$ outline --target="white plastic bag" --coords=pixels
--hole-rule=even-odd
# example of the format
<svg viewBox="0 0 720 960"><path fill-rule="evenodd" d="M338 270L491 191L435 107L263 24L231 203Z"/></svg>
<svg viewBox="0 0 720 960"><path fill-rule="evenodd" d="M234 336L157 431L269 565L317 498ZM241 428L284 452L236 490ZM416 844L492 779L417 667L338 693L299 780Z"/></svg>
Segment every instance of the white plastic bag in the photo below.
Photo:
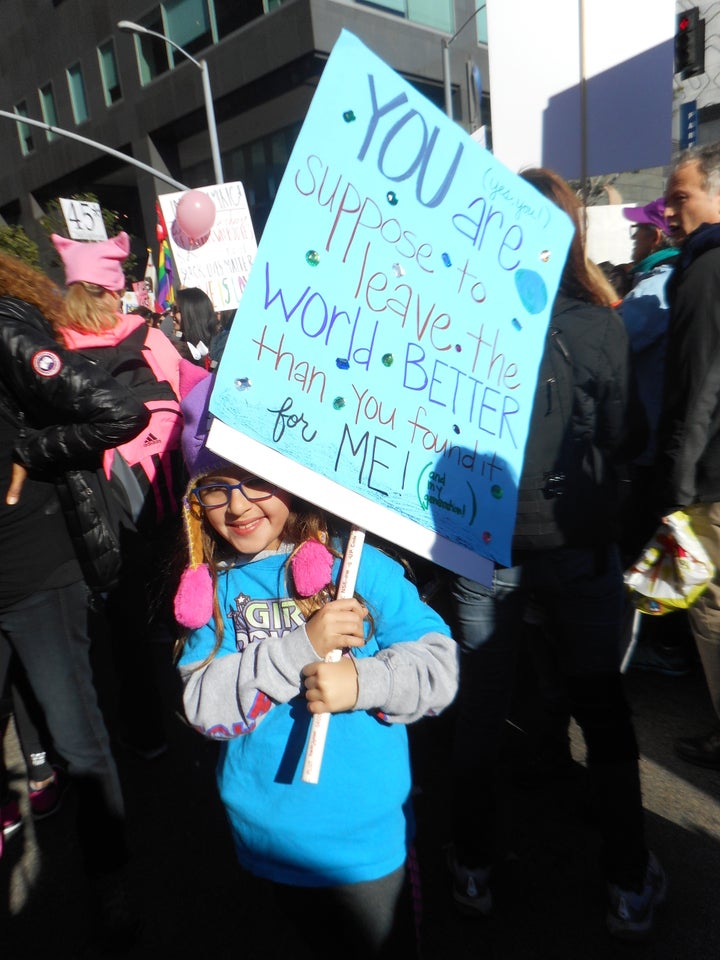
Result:
<svg viewBox="0 0 720 960"><path fill-rule="evenodd" d="M625 583L631 593L633 604L643 613L658 615L690 607L706 588L715 575L715 567L692 529L688 515L682 511L677 511L663 519L660 526L639 557L624 574Z"/></svg>

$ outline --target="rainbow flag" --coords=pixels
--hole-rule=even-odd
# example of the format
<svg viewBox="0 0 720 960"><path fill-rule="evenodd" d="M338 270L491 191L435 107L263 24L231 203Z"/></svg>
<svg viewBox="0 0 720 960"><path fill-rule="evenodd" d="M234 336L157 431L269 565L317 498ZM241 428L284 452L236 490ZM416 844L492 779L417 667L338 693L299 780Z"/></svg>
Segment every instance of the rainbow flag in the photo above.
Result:
<svg viewBox="0 0 720 960"><path fill-rule="evenodd" d="M159 246L157 273L158 278L156 311L162 312L175 302L174 289L173 290L174 272L169 243L167 239L164 239Z"/></svg>
<svg viewBox="0 0 720 960"><path fill-rule="evenodd" d="M167 229L159 202L156 198L156 215L157 221L156 232L158 244L158 259L155 311L161 313L175 302L175 298L173 285L174 279L174 272L169 242L167 238Z"/></svg>

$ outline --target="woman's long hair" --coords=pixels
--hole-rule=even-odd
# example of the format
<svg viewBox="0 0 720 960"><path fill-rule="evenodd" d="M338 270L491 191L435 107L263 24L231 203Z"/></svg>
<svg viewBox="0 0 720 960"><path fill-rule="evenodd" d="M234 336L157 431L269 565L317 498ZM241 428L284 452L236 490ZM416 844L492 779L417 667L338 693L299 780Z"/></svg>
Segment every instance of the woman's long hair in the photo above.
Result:
<svg viewBox="0 0 720 960"><path fill-rule="evenodd" d="M0 252L0 296L10 296L33 306L55 327L61 325L65 317L65 305L62 291L52 280L39 270L19 259L4 252Z"/></svg>
<svg viewBox="0 0 720 960"><path fill-rule="evenodd" d="M181 314L181 324L183 339L195 346L202 341L208 348L217 326L217 318L212 302L205 292L196 287L180 289L176 295L176 305Z"/></svg>
<svg viewBox="0 0 720 960"><path fill-rule="evenodd" d="M599 267L587 258L585 249L584 228L580 220L580 203L575 193L566 181L555 172L546 168L531 168L521 172L520 176L532 185L544 196L565 212L571 219L575 229L560 283L560 291L569 297L604 306L611 306L618 302L618 295Z"/></svg>
<svg viewBox="0 0 720 960"><path fill-rule="evenodd" d="M119 321L119 294L98 285L85 282L77 282L69 285L65 297L65 308L64 321L58 325L79 331L96 333L114 328Z"/></svg>

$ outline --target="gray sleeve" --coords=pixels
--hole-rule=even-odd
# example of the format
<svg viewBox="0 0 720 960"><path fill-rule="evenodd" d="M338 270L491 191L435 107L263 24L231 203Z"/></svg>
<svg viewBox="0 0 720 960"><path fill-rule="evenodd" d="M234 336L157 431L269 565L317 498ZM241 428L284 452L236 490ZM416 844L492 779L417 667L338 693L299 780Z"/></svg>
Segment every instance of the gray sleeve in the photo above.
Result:
<svg viewBox="0 0 720 960"><path fill-rule="evenodd" d="M424 635L416 641L396 643L370 657L356 659L359 694L354 710L378 710L388 722L409 724L425 716L439 713L452 702L458 689L459 653L456 641L440 633L431 632Z"/></svg>
<svg viewBox="0 0 720 960"><path fill-rule="evenodd" d="M301 692L301 670L307 663L320 660L309 642L304 624L280 637L267 638L249 645L241 652L234 652L215 657L203 665L202 661L180 665L179 671L183 686L183 704L188 721L197 729L213 738L224 739L250 732L275 703L286 703Z"/></svg>

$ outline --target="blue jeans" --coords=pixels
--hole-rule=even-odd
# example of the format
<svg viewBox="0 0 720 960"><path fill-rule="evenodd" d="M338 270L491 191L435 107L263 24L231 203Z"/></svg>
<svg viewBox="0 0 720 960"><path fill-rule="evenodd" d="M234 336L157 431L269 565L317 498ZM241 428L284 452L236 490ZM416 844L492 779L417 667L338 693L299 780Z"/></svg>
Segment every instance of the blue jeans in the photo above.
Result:
<svg viewBox="0 0 720 960"><path fill-rule="evenodd" d="M453 827L457 856L467 866L487 866L496 857L496 814L494 783L503 729L513 689L518 644L529 612L540 613L553 645L566 690L568 711L580 725L586 742L588 767L602 810L602 828L605 842L604 864L608 880L624 886L638 886L648 858L644 843L637 745L619 671L621 631L626 600L620 563L616 548L563 548L528 553L520 566L496 569L491 588L457 576L452 587L456 637L461 649L460 685L457 699L453 769L454 773Z"/></svg>
<svg viewBox="0 0 720 960"><path fill-rule="evenodd" d="M22 663L33 691L44 712L46 722L56 750L67 762L69 775L77 788L79 838L86 865L92 869L107 871L118 868L125 861L124 806L118 773L94 685L90 659L90 641L87 630L88 592L83 580L68 586L38 592L0 611L0 687L3 683L13 651Z"/></svg>

